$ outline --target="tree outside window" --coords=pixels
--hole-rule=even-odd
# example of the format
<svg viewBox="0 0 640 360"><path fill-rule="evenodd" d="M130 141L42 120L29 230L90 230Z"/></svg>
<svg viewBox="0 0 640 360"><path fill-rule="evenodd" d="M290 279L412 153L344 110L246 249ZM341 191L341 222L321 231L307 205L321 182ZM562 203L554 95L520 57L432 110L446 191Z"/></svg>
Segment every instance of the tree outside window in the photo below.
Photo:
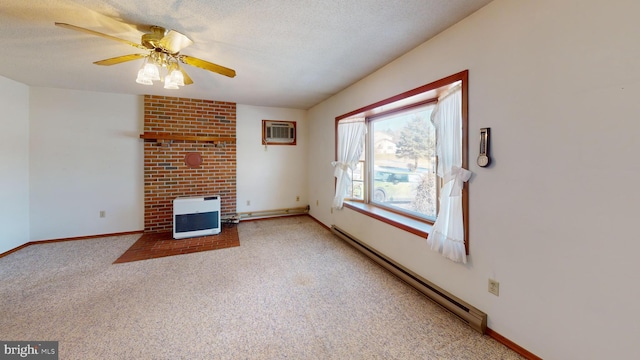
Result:
<svg viewBox="0 0 640 360"><path fill-rule="evenodd" d="M369 122L373 145L371 177L370 185L372 189L371 202L417 216L435 220L436 213L437 193L434 170L435 158L435 132L429 118L434 105L426 105L399 112L372 118Z"/></svg>

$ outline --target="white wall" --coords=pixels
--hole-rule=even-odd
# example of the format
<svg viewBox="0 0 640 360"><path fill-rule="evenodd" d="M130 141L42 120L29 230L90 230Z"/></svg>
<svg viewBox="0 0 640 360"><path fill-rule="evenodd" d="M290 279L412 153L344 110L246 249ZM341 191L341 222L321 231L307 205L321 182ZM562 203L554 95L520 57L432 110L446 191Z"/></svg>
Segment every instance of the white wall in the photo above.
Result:
<svg viewBox="0 0 640 360"><path fill-rule="evenodd" d="M0 107L2 114L0 114L0 254L29 242L29 149L28 145L29 121L29 91L27 86L0 76Z"/></svg>
<svg viewBox="0 0 640 360"><path fill-rule="evenodd" d="M143 129L143 98L139 96L32 87L30 91L30 235L32 240L52 239L142 230L144 226L143 173L143 144L139 136ZM106 211L106 217L100 218L100 210Z"/></svg>
<svg viewBox="0 0 640 360"><path fill-rule="evenodd" d="M307 194L307 170L306 157L308 146L306 111L291 109L253 106L237 104L237 212L244 212L290 208L309 205ZM269 145L265 147L262 143L262 120L272 120L295 121L297 130L297 145ZM300 200L296 201L298 195Z"/></svg>
<svg viewBox="0 0 640 360"><path fill-rule="evenodd" d="M29 241L53 239L141 230L144 226L143 179L143 142L138 138L143 129L143 98L136 96L34 87L30 88L0 77L3 108L12 116L2 117L1 147L8 149L0 154L0 163L3 167L3 188L11 191L0 190L4 201L2 211L11 214L5 217L8 231L1 234L0 253L12 249ZM307 195L307 172L306 155L308 148L306 111L302 110L237 105L237 170L238 212L306 206L309 202ZM261 144L261 119L297 121L297 146L269 146L266 150ZM106 211L106 218L98 217L101 210ZM11 168L11 174L4 167Z"/></svg>
<svg viewBox="0 0 640 360"><path fill-rule="evenodd" d="M415 271L488 313L489 327L545 359L621 359L640 358L640 318L636 304L640 296L640 246L634 219L640 212L640 194L634 183L640 175L640 120L640 42L635 41L640 30L640 2L629 0L604 1L552 0L495 0L472 16L313 109L309 113L310 138L309 167L309 197L320 201L321 206L312 206L312 215L327 225L336 224ZM334 118L338 115L469 68L470 169L475 173L470 184L470 264L458 265L427 250L424 240L349 210L329 212L334 183L329 163L334 157ZM492 127L494 164L487 169L476 166L478 129ZM500 281L500 297L487 293L487 278Z"/></svg>

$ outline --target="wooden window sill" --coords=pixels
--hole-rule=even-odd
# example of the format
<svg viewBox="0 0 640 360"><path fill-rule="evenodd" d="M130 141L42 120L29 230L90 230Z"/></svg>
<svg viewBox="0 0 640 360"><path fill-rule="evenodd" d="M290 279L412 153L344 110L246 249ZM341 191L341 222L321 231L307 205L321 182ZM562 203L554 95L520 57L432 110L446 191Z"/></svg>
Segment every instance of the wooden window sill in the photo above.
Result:
<svg viewBox="0 0 640 360"><path fill-rule="evenodd" d="M344 201L344 207L345 207L376 219L426 239L431 231L432 225L397 213L386 210L382 208L360 202L350 201Z"/></svg>

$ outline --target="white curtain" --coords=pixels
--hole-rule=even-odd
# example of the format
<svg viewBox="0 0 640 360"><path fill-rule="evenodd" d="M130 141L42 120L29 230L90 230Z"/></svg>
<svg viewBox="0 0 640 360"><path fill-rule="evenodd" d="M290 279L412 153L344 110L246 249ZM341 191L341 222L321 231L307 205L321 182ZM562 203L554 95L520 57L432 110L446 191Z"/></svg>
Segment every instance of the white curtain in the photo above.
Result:
<svg viewBox="0 0 640 360"><path fill-rule="evenodd" d="M427 238L427 242L431 249L440 253L447 258L456 262L466 263L465 238L462 205L462 191L464 184L471 176L471 172L462 168L462 126L461 88L459 84L438 100L438 104L432 114L431 120L436 130L438 164L437 175L444 180L440 195L440 205L438 214L431 232Z"/></svg>
<svg viewBox="0 0 640 360"><path fill-rule="evenodd" d="M364 122L364 118L348 119L343 123L339 121L338 128L338 147L337 160L331 163L335 167L334 174L336 178L336 191L332 206L336 209L341 209L348 189L351 184L351 171L355 170L361 155L363 147L364 136L366 133L366 126Z"/></svg>

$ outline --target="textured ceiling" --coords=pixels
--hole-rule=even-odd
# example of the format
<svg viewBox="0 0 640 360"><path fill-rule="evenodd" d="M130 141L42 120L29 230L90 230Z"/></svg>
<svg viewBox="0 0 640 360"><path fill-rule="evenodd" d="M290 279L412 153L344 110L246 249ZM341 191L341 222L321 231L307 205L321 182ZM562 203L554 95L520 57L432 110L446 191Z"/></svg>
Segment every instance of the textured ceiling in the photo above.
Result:
<svg viewBox="0 0 640 360"><path fill-rule="evenodd" d="M404 0L400 2L385 0L164 0L2 0L0 7L0 75L28 85L117 93L165 95L236 102L241 104L308 109L412 49L487 4L491 0ZM195 83L178 90L164 90L160 84L145 86L135 83L135 76L143 60L138 60L111 66L94 66L93 61L142 52L126 44L54 26L54 22L64 22L138 43L148 25L157 25L176 30L192 38L194 44L182 50L182 54L193 56L236 70L238 76L230 78L187 65L183 66Z"/></svg>

